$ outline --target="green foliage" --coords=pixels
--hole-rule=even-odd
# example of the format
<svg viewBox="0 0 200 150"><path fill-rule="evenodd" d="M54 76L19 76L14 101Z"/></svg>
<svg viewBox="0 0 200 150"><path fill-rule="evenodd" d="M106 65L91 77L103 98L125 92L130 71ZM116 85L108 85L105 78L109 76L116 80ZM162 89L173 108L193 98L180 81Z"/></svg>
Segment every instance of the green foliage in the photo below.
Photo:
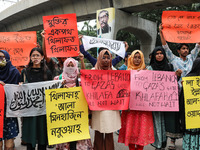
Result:
<svg viewBox="0 0 200 150"><path fill-rule="evenodd" d="M41 34L42 30L38 30L40 31L37 31L37 41L42 48L42 38Z"/></svg>
<svg viewBox="0 0 200 150"><path fill-rule="evenodd" d="M127 51L127 52L131 52L136 49L140 49L140 42L135 35L127 31L121 30L120 29L117 33L116 41L117 40L122 41L126 41L128 43L129 47Z"/></svg>
<svg viewBox="0 0 200 150"><path fill-rule="evenodd" d="M78 33L80 35L86 35L90 36L97 37L97 29L96 24L93 26L90 25L90 19L89 21L85 21L83 26L80 32L79 30ZM93 48L88 51L92 56L96 58L97 56L97 48ZM86 62L88 62L87 60Z"/></svg>

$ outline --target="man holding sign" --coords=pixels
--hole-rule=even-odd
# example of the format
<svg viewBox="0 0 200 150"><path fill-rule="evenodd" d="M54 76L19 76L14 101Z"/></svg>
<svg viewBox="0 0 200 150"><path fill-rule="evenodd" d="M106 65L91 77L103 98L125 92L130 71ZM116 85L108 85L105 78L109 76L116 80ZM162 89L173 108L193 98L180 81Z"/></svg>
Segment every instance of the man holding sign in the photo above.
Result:
<svg viewBox="0 0 200 150"><path fill-rule="evenodd" d="M177 46L177 50L179 54L179 57L173 54L168 45L167 44L166 39L171 42L177 42L177 41L174 37L168 38L168 34L172 34L170 29L172 29L178 32L180 32L180 28L182 30L186 29L181 27L185 26L184 25L184 23L182 22L177 23L177 21L174 22L172 18L172 15L167 17L166 18L166 13L168 12L163 12L162 21L163 24L160 24L159 29L161 41L164 49L166 53L167 58L174 68L174 72L175 71L181 70L179 72L180 75L181 73L181 77L178 82L179 86L179 90L182 86L181 81L182 81L182 77L184 77L189 73L192 68L193 62L196 58L200 50L200 46L198 42L195 47L191 52L191 54L189 54L189 45L185 43L179 43ZM171 144L174 149L175 147L175 139L181 137L181 134L175 123L173 126L175 132L171 133L170 133L169 137L171 137ZM177 119L179 118L179 114L178 113L174 113L173 115L172 113L172 118ZM180 12L173 12L173 18L177 18L176 15L178 16ZM185 16L183 14L181 18L187 17L187 13L185 13ZM179 28L175 26L178 24L182 24ZM183 42L187 42L189 41L180 40L179 41ZM180 20L179 18L178 22Z"/></svg>
<svg viewBox="0 0 200 150"><path fill-rule="evenodd" d="M192 67L193 63L193 62L196 58L200 50L200 46L198 42L195 47L191 52L191 54L189 54L189 45L185 43L179 43L177 46L177 50L179 54L179 57L173 54L168 45L164 37L163 32L163 30L162 23L159 27L161 41L164 49L165 49L166 55L169 61L173 66L175 71L179 69L183 70L182 71L181 77L178 83L179 83L179 86L182 87L181 83L182 79L182 77L185 77L190 71Z"/></svg>

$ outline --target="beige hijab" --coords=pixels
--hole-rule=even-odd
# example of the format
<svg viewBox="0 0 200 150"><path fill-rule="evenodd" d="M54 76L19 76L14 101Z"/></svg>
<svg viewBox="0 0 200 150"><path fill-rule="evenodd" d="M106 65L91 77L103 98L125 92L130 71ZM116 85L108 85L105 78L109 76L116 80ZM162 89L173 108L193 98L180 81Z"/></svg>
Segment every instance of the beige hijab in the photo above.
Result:
<svg viewBox="0 0 200 150"><path fill-rule="evenodd" d="M142 51L138 50L134 50L130 56L129 55L128 62L128 66L127 70L134 70L141 69L141 70L145 69L144 55L143 55ZM141 56L141 61L140 65L136 66L133 64L133 60L136 53L139 53Z"/></svg>
<svg viewBox="0 0 200 150"><path fill-rule="evenodd" d="M105 54L107 51L110 57L110 60L108 70L112 70L112 56L110 52L108 51L110 50L102 50L99 54L98 59L97 57L97 62L95 66L95 69L98 70L103 70L102 62L104 54Z"/></svg>

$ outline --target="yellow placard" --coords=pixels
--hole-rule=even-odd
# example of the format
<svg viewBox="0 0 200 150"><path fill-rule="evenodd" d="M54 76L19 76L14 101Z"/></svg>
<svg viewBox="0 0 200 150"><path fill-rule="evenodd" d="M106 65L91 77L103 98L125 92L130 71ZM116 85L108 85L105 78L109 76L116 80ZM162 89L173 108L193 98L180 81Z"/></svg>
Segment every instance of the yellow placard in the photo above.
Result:
<svg viewBox="0 0 200 150"><path fill-rule="evenodd" d="M91 138L90 137L89 131L88 116L88 106L84 95L81 87L76 87L72 88L65 88L55 89L45 90L46 100L46 108L47 124L47 128L49 145L51 145L63 143L80 140L87 139Z"/></svg>
<svg viewBox="0 0 200 150"><path fill-rule="evenodd" d="M191 77L184 77L183 80L184 81L183 84L184 95L185 111L186 129L200 128L200 76L195 76Z"/></svg>

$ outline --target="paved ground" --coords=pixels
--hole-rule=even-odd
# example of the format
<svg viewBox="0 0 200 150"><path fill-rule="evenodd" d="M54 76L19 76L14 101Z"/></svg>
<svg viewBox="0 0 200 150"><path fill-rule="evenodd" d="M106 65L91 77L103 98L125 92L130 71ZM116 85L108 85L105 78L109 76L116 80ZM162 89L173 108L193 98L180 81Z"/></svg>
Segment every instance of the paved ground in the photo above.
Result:
<svg viewBox="0 0 200 150"><path fill-rule="evenodd" d="M118 138L118 136L115 132L114 134L115 148L115 150L129 150L128 147L124 146L125 145L117 142ZM15 149L18 150L26 150L26 147L21 145L21 138L20 140L21 135L18 135L18 136L15 141ZM182 150L182 139L178 140L177 140L176 144L177 146L176 150ZM144 150L155 150L155 148L150 145L148 145L144 147ZM90 132L90 133L92 141L93 141L94 133L91 129ZM52 149L47 149L50 150L55 150L55 148L50 148ZM167 148L165 149L167 150ZM168 141L169 143L169 140Z"/></svg>

